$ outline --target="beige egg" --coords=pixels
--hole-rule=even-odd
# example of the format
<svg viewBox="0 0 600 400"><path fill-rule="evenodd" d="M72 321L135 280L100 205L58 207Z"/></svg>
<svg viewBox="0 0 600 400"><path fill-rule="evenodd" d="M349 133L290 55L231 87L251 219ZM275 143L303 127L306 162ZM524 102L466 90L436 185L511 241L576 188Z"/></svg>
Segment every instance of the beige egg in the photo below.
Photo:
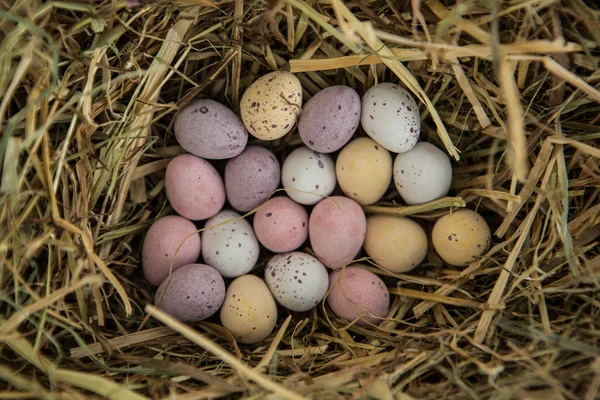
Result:
<svg viewBox="0 0 600 400"><path fill-rule="evenodd" d="M428 239L426 233L420 225L411 219L397 216L390 216L378 215L367 218L367 229L364 248L373 261L390 272L399 273L403 273L409 271L419 265L426 257L428 245Z"/></svg>
<svg viewBox="0 0 600 400"><path fill-rule="evenodd" d="M243 275L232 281L227 290L224 302L220 312L221 324L229 330L238 342L248 344L257 343L269 336L275 326L277 318L277 308L276 303L267 286L263 280L253 275Z"/></svg>
<svg viewBox="0 0 600 400"><path fill-rule="evenodd" d="M444 216L437 220L432 231L432 243L434 248L439 255L446 263L456 266L465 266L472 262L487 251L491 242L491 234L489 226L481 215L474 211L467 209L461 209Z"/></svg>
<svg viewBox="0 0 600 400"><path fill-rule="evenodd" d="M255 137L262 140L275 140L285 135L295 126L297 119L301 112L302 100L302 88L300 82L293 73L282 71L275 71L261 77L251 84L242 97L240 105L240 112L242 120L247 130Z"/></svg>
<svg viewBox="0 0 600 400"><path fill-rule="evenodd" d="M359 203L364 205L375 203L384 195L390 184L392 176L392 158L389 152L375 141L369 138L363 137L354 140L344 147L338 156L336 163L336 174L338 182L341 188L346 195Z"/></svg>

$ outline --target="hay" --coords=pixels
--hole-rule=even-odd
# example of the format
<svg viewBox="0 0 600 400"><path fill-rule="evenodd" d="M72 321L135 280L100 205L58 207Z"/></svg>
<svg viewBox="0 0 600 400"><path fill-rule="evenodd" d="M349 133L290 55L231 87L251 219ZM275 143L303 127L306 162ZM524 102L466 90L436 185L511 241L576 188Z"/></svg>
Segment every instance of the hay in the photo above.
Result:
<svg viewBox="0 0 600 400"><path fill-rule="evenodd" d="M585 0L472 1L456 3L448 1L221 1L217 7L207 0L164 2L133 8L118 0L62 1L0 0L0 131L0 324L0 398L243 398L508 399L595 399L600 387L599 317L600 259L599 76L600 11ZM456 159L453 196L423 206L400 206L393 191L365 212L412 216L429 223L452 208L468 206L484 214L497 235L487 255L463 269L446 268L432 252L419 271L395 276L373 265L371 269L385 278L394 298L388 318L374 328L347 326L322 306L308 313L283 314L272 338L256 346L238 346L227 331L210 321L184 326L151 306L153 292L139 271L140 238L153 220L172 211L164 195L164 170L170 159L183 151L174 140L171 127L176 110L197 96L209 96L237 108L241 94L252 80L275 67L297 72L307 98L328 85L347 84L362 92L378 81L400 81L420 99L424 138L446 149ZM294 134L268 145L282 157L301 140Z"/></svg>

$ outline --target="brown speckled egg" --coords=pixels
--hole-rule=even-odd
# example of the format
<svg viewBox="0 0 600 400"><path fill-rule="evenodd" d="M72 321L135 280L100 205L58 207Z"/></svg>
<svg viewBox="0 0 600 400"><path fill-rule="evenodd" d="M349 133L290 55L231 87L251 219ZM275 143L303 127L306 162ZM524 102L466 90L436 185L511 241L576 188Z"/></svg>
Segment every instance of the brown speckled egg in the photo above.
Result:
<svg viewBox="0 0 600 400"><path fill-rule="evenodd" d="M341 271L335 271L330 274L329 284L330 290L327 302L334 314L341 318L351 322L360 317L356 322L357 325L364 326L381 322L381 318L385 318L389 310L390 298L389 292L383 281L376 275L371 272L361 268L360 264L347 267Z"/></svg>
<svg viewBox="0 0 600 400"><path fill-rule="evenodd" d="M353 260L362 247L366 232L366 219L362 208L354 201L348 198L340 196L332 196L321 201L314 207L309 220L309 235L312 248L319 259L327 266L333 269L340 269Z"/></svg>
<svg viewBox="0 0 600 400"><path fill-rule="evenodd" d="M270 199L256 213L254 217L254 230L257 237L261 244L271 251L279 253L289 252L296 249L304 243L308 236L308 214L304 208L289 198L281 196Z"/></svg>
<svg viewBox="0 0 600 400"><path fill-rule="evenodd" d="M167 166L165 179L166 193L170 203L177 213L190 220L202 220L212 217L223 207L225 200L225 189L221 178L215 168L205 160L190 154L185 154L175 157Z"/></svg>
<svg viewBox="0 0 600 400"><path fill-rule="evenodd" d="M240 112L242 120L247 130L255 137L262 140L275 140L287 134L294 126L301 112L302 100L302 88L300 82L293 73L283 71L275 71L261 77L251 84L242 97L240 104Z"/></svg>
<svg viewBox="0 0 600 400"><path fill-rule="evenodd" d="M280 180L280 165L273 153L261 146L249 146L240 155L228 161L225 171L225 186L229 202L236 210L244 212L250 211L264 202L272 192L278 188Z"/></svg>
<svg viewBox="0 0 600 400"><path fill-rule="evenodd" d="M220 274L212 267L202 264L189 264L178 269L171 274L170 278L166 278L156 291L155 298L157 307L181 321L195 322L205 319L216 313L223 303L225 295L225 284Z"/></svg>
<svg viewBox="0 0 600 400"><path fill-rule="evenodd" d="M490 229L483 217L476 212L469 209L460 209L442 217L436 221L432 233L432 243L436 251L442 259L450 265L459 266L465 266L474 261L478 257L482 256L487 250L491 242L491 234Z"/></svg>
<svg viewBox="0 0 600 400"><path fill-rule="evenodd" d="M152 285L157 286L168 276L172 265L172 272L183 266L196 262L200 256L201 250L201 239L194 224L190 221L179 216L171 215L159 219L151 225L144 238L142 249L142 266L145 277Z"/></svg>
<svg viewBox="0 0 600 400"><path fill-rule="evenodd" d="M197 156L208 159L223 159L235 157L243 151L247 143L248 135L241 121L234 112L221 103L207 99L200 99L192 102L178 113L174 123L174 132L178 142L185 150Z"/></svg>

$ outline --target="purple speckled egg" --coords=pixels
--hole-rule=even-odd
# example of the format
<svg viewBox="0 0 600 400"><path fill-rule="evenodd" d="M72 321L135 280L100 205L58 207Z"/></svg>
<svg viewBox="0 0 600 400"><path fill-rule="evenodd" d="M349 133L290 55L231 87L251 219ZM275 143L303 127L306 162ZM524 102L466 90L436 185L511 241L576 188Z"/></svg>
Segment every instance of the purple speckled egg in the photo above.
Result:
<svg viewBox="0 0 600 400"><path fill-rule="evenodd" d="M302 140L310 149L321 153L330 153L338 150L344 146L351 138L359 125L361 116L361 100L356 91L349 87L340 85L329 87L320 91L305 104L299 121L298 130Z"/></svg>
<svg viewBox="0 0 600 400"><path fill-rule="evenodd" d="M166 193L170 203L177 213L190 220L203 220L211 217L220 211L225 201L225 191L223 181L214 167L205 160L190 154L185 154L175 157L167 166L165 179Z"/></svg>
<svg viewBox="0 0 600 400"><path fill-rule="evenodd" d="M340 196L332 196L321 201L314 207L309 220L309 235L311 244L315 253L325 265L333 269L340 269L353 260L362 247L366 233L366 217L361 207L354 201L348 198Z"/></svg>
<svg viewBox="0 0 600 400"><path fill-rule="evenodd" d="M205 319L216 313L223 303L225 296L225 285L222 277L214 268L203 264L189 264L174 271L159 287L155 295L155 303L157 307L180 321L194 322Z"/></svg>
<svg viewBox="0 0 600 400"><path fill-rule="evenodd" d="M228 161L225 171L225 186L229 202L237 211L246 212L252 210L264 202L272 192L278 188L280 180L280 165L273 153L261 146L248 146L240 155Z"/></svg>
<svg viewBox="0 0 600 400"><path fill-rule="evenodd" d="M308 214L303 207L287 197L275 197L267 201L260 210L257 211L254 217L254 230L257 237L261 244L271 251L279 253L289 252L296 249L304 243L308 236Z"/></svg>
<svg viewBox="0 0 600 400"><path fill-rule="evenodd" d="M183 266L197 261L201 252L201 239L194 224L190 221L180 216L170 215L159 219L151 225L144 239L142 249L142 266L145 277L152 285L157 286L168 276L172 265L172 272Z"/></svg>
<svg viewBox="0 0 600 400"><path fill-rule="evenodd" d="M200 157L208 159L225 159L234 157L240 154L246 146L248 139L248 135L241 121L234 112L221 103L207 99L200 99L192 102L179 112L174 123L174 132L179 143L186 151Z"/></svg>
<svg viewBox="0 0 600 400"><path fill-rule="evenodd" d="M327 302L331 309L337 316L350 322L360 317L356 322L357 325L364 326L370 324L376 324L380 322L381 318L385 318L389 310L390 298L389 292L383 281L376 274L361 268L359 264L345 268L343 271L335 271L331 273L329 281L330 290Z"/></svg>

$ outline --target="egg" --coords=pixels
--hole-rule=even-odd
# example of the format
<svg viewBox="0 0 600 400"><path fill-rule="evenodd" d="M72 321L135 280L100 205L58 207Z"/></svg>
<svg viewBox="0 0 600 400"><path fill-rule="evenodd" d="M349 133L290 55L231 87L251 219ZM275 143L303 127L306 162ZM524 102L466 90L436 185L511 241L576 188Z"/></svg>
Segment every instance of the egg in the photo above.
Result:
<svg viewBox="0 0 600 400"><path fill-rule="evenodd" d="M234 337L239 343L250 344L259 342L268 337L275 327L277 316L277 307L274 298L263 280L253 275L244 275L237 278L229 285L220 314L222 324Z"/></svg>
<svg viewBox="0 0 600 400"><path fill-rule="evenodd" d="M242 275L252 270L256 264L259 256L259 244L251 226L245 219L233 220L242 217L234 211L224 210L208 220L205 225L205 229L202 233L202 250L205 263L213 267L222 275L230 278Z"/></svg>
<svg viewBox="0 0 600 400"><path fill-rule="evenodd" d="M324 297L328 289L328 274L326 269L320 261L313 256L300 252L292 252L285 254L280 254L276 255L269 261L265 270L265 280L272 294L279 303L289 310L303 312L309 310L318 304Z"/></svg>
<svg viewBox="0 0 600 400"><path fill-rule="evenodd" d="M270 199L255 213L253 225L255 233L260 243L269 250L273 252L280 253L289 252L298 248L305 242L308 236L308 214L304 208L289 198L281 196Z"/></svg>
<svg viewBox="0 0 600 400"><path fill-rule="evenodd" d="M216 313L223 303L225 296L225 285L222 277L214 268L203 264L189 264L176 270L162 282L155 295L155 304L162 310L181 321L195 322L205 319Z"/></svg>
<svg viewBox="0 0 600 400"><path fill-rule="evenodd" d="M191 220L203 220L215 215L223 207L225 200L225 190L222 179L214 167L205 160L190 154L183 154L174 158L167 166L165 178L165 187L168 200L175 211L182 216Z"/></svg>
<svg viewBox="0 0 600 400"><path fill-rule="evenodd" d="M362 208L354 201L348 198L339 196L332 196L321 201L314 208L309 219L309 236L314 253L325 265L333 269L339 269L351 262L360 250L363 244L366 232L366 219Z"/></svg>
<svg viewBox="0 0 600 400"><path fill-rule="evenodd" d="M491 242L491 234L489 226L481 215L476 212L469 209L462 209L454 211L440 218L436 222L432 231L432 243L434 248L440 257L447 263L454 266L465 266L474 261L486 252Z"/></svg>
<svg viewBox="0 0 600 400"><path fill-rule="evenodd" d="M360 264L347 267L341 271L335 271L331 273L329 280L330 291L326 301L335 315L350 322L355 320L360 317L356 322L356 325L365 326L381 322L381 319L386 317L389 310L390 298L389 292L383 281L375 274L362 268Z"/></svg>
<svg viewBox="0 0 600 400"><path fill-rule="evenodd" d="M168 276L170 271L174 271L182 266L196 262L200 256L201 248L201 240L195 225L190 221L180 216L173 215L160 218L151 225L146 234L143 241L141 262L143 271L146 278L151 285L158 286Z"/></svg>
<svg viewBox="0 0 600 400"><path fill-rule="evenodd" d="M450 188L452 180L452 167L448 156L441 150L434 145L426 142L419 142L414 148L405 153L398 154L395 159L393 168L395 185L402 198L408 205L423 204L446 196Z"/></svg>
<svg viewBox="0 0 600 400"><path fill-rule="evenodd" d="M420 117L418 108L416 103L408 91L393 83L381 83L368 90L363 96L362 100L361 123L364 131L374 140L391 152L400 153L406 152L415 146L420 134Z"/></svg>
<svg viewBox="0 0 600 400"><path fill-rule="evenodd" d="M387 190L392 179L392 158L389 152L372 139L362 137L354 140L342 149L336 161L336 176L340 187L347 196L361 204L365 205L372 204L380 200Z"/></svg>
<svg viewBox="0 0 600 400"><path fill-rule="evenodd" d="M329 153L339 150L350 140L360 123L361 107L361 101L359 95L350 87L338 85L329 87L320 91L308 101L303 107L298 126L299 135L306 146L312 150L323 153Z"/></svg>
<svg viewBox="0 0 600 400"><path fill-rule="evenodd" d="M179 112L174 123L174 133L179 144L188 152L200 157L208 159L223 159L235 157L243 151L248 141L248 135L241 121L234 112L221 103L208 99L201 99L193 101Z"/></svg>
<svg viewBox="0 0 600 400"><path fill-rule="evenodd" d="M281 174L280 165L273 153L261 146L248 146L245 151L238 156L228 161L225 171L225 185L228 199L233 208L239 211L246 212L255 208L261 204L278 188Z"/></svg>
<svg viewBox="0 0 600 400"><path fill-rule="evenodd" d="M257 138L263 140L275 140L285 135L295 126L297 119L301 112L302 100L302 88L300 82L293 73L283 71L275 71L261 77L251 84L242 97L240 105L241 118L248 131Z"/></svg>
<svg viewBox="0 0 600 400"><path fill-rule="evenodd" d="M332 193L336 186L335 165L333 159L330 155L318 153L304 146L294 150L288 155L283 164L282 171L282 183L288 196L298 203L306 205L313 205Z"/></svg>
<svg viewBox="0 0 600 400"><path fill-rule="evenodd" d="M375 215L367 218L367 227L364 248L366 252L376 264L393 273L402 273L407 272L419 265L426 257L428 246L428 238L423 228L416 222L408 218L396 216Z"/></svg>

